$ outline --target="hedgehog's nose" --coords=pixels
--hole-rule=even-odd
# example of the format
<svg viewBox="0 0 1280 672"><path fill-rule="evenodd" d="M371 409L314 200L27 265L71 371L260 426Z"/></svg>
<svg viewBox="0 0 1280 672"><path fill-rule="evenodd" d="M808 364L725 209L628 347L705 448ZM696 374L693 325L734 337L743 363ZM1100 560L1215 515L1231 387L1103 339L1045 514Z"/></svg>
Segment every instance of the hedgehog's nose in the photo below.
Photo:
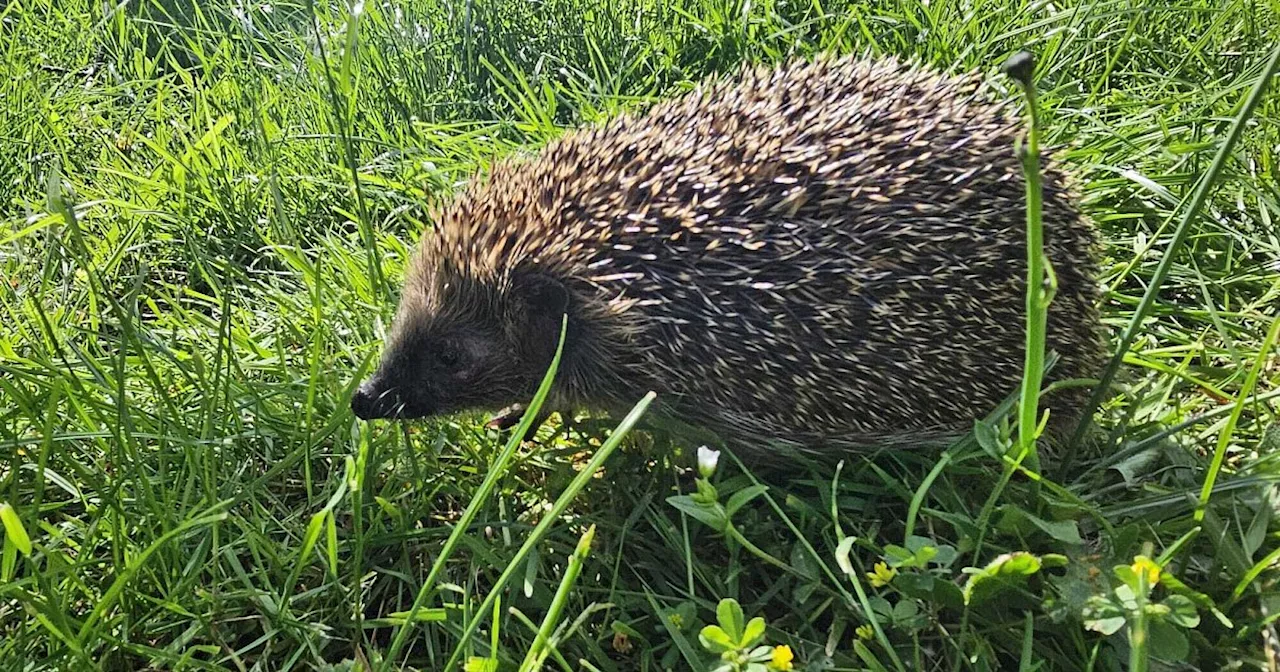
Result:
<svg viewBox="0 0 1280 672"><path fill-rule="evenodd" d="M354 414L362 420L368 420L389 417L396 404L395 395L388 393L378 378L374 377L365 381L360 385L352 396L351 407Z"/></svg>

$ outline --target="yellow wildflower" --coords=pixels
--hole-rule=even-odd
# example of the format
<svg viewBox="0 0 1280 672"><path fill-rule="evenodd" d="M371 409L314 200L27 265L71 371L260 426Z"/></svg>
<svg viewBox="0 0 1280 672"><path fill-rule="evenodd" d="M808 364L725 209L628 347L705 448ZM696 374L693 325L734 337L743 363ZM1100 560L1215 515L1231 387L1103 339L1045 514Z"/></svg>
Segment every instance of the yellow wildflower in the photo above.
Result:
<svg viewBox="0 0 1280 672"><path fill-rule="evenodd" d="M1146 574L1146 581L1148 586L1153 586L1157 584L1161 573L1161 569L1156 563L1146 556L1138 555L1134 559L1131 569L1138 575Z"/></svg>
<svg viewBox="0 0 1280 672"><path fill-rule="evenodd" d="M860 639L870 641L874 636L874 630L871 625L867 624L856 627L855 633Z"/></svg>
<svg viewBox="0 0 1280 672"><path fill-rule="evenodd" d="M889 584L897 574L897 569L889 568L885 562L879 562L874 565L874 572L866 574L872 586L877 588L885 586Z"/></svg>
<svg viewBox="0 0 1280 672"><path fill-rule="evenodd" d="M768 665L770 669L777 670L784 672L792 670L794 655L791 649L788 645L780 645L773 648L771 659Z"/></svg>

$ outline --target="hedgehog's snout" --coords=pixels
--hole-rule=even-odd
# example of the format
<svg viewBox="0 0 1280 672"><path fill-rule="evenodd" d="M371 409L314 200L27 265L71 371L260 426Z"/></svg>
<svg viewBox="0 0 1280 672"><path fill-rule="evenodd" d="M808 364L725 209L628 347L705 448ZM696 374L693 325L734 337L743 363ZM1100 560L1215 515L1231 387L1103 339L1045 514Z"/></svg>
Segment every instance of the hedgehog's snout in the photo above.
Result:
<svg viewBox="0 0 1280 672"><path fill-rule="evenodd" d="M351 399L351 407L354 414L362 420L407 418L417 414L412 412L399 387L389 382L387 378L380 374L375 374L360 384Z"/></svg>
<svg viewBox="0 0 1280 672"><path fill-rule="evenodd" d="M351 401L351 407L354 414L362 420L368 420L388 417L398 402L391 390L386 390L381 380L376 376L368 379L361 383L353 394Z"/></svg>
<svg viewBox="0 0 1280 672"><path fill-rule="evenodd" d="M408 383L414 376L406 376L405 372L384 366L360 384L351 397L351 408L355 416L362 420L386 419L407 420L427 417L442 411L435 397L428 388Z"/></svg>

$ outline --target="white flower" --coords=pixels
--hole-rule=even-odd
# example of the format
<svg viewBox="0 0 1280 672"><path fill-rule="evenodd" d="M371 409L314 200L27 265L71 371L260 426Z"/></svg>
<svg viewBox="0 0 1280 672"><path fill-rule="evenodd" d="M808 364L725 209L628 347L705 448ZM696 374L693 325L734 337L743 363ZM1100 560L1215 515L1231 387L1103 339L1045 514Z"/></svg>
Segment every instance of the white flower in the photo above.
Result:
<svg viewBox="0 0 1280 672"><path fill-rule="evenodd" d="M698 469L703 478L709 478L714 472L717 466L718 460L720 455L720 451L713 450L704 445L697 448L697 459Z"/></svg>

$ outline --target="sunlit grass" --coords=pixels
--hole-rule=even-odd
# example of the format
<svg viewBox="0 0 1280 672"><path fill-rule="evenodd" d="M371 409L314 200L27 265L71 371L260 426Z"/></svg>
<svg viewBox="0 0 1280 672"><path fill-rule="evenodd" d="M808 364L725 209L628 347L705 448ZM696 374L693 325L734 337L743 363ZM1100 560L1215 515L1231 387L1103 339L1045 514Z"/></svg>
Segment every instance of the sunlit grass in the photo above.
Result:
<svg viewBox="0 0 1280 672"><path fill-rule="evenodd" d="M1085 601L1122 585L1111 569L1149 552L1170 576L1205 594L1184 656L1175 637L1153 625L1147 651L1217 669L1229 661L1260 661L1275 604L1277 429L1274 319L1280 300L1280 196L1275 167L1280 101L1273 89L1245 108L1279 36L1273 7L1251 2L896 3L548 2L344 3L113 3L37 0L0 8L0 499L6 539L0 562L0 669L325 669L349 660L437 671L451 659L496 658L508 670L534 655L554 670L713 669L698 636L726 597L767 620L766 643L791 646L798 667L831 656L836 669L1004 669L1039 661L1047 669L1109 669L1131 658L1124 628L1107 638L1086 628ZM581 476L617 423L544 428L540 445L511 446L470 415L406 426L357 424L347 407L352 387L373 364L412 245L427 225L423 208L498 156L536 145L564 129L642 106L747 60L765 62L831 50L908 55L948 70L980 69L1016 103L1022 96L997 68L1021 48L1035 52L1044 148L1062 152L1104 237L1105 318L1117 337L1144 310L1089 441L1061 473L1006 469L1015 433L991 424L944 454L904 451L848 458L841 469L797 464L790 478L746 474L724 457L712 482L740 541L667 502L692 492L692 449L660 434L630 433L593 479ZM1017 588L984 599L999 570L1026 577ZM1024 550L1046 564L1033 572L998 557ZM1206 179L1202 208L1188 218L1197 185ZM1214 164L1234 122L1240 137ZM595 525L591 549L575 553L584 532Z"/></svg>

